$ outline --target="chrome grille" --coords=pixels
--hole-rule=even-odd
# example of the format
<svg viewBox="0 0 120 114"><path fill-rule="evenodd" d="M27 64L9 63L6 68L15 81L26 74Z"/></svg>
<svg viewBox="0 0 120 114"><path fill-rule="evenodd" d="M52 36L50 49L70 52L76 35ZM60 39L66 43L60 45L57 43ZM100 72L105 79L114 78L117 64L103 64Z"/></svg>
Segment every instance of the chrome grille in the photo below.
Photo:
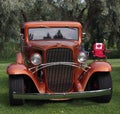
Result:
<svg viewBox="0 0 120 114"><path fill-rule="evenodd" d="M55 92L64 92L69 91L69 90L72 86L73 71L72 66L61 65L57 65L55 66L51 66L46 68L46 74L48 86L49 89ZM70 49L66 48L53 48L55 49L51 49L47 50L46 57L46 61L47 63L54 62L71 62L73 61L72 52Z"/></svg>

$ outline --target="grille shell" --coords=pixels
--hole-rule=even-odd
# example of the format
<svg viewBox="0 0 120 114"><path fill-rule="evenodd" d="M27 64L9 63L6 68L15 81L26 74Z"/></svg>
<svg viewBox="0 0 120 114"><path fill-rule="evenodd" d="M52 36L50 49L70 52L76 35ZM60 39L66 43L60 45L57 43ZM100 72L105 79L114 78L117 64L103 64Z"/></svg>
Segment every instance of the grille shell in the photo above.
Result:
<svg viewBox="0 0 120 114"><path fill-rule="evenodd" d="M46 68L46 75L48 87L51 91L56 92L65 92L69 91L72 87L73 83L72 85L73 74L73 70L72 66L60 65L54 65L56 66L51 66ZM72 62L73 60L72 51L70 49L66 48L55 48L47 50L46 55L46 61L47 63L54 62Z"/></svg>

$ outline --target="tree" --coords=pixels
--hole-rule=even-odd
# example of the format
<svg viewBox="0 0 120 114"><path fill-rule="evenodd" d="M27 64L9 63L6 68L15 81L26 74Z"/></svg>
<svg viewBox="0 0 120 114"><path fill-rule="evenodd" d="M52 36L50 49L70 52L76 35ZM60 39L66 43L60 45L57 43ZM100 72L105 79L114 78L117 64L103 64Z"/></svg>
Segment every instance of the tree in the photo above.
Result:
<svg viewBox="0 0 120 114"><path fill-rule="evenodd" d="M2 41L9 41L11 36L13 38L11 39L16 39L17 35L18 37L20 23L23 22L22 15L21 17L21 12L20 12L23 8L26 11L30 10L29 9L28 7L33 5L35 0L31 0L29 3L27 0L16 0L18 1L14 0L10 1L5 0L1 0L0 3L0 36Z"/></svg>
<svg viewBox="0 0 120 114"><path fill-rule="evenodd" d="M120 1L118 0L85 0L87 5L87 14L86 18L84 22L84 31L88 33L90 38L90 41L88 41L92 43L88 43L87 44L87 48L86 46L87 50L90 46L92 44L96 41L95 40L96 38L98 42L103 42L104 40L104 39L108 41L108 48L113 47L114 47L117 42L118 45L120 41L119 39L120 33L119 35L120 30L119 32L120 20L120 9L119 11Z"/></svg>
<svg viewBox="0 0 120 114"><path fill-rule="evenodd" d="M120 28L119 30L120 26L120 10L119 5L120 7L120 1L118 0L109 0L111 1L107 0L106 1L106 6L108 10L108 16L107 14L108 23L107 24L109 25L109 29L108 32L109 30L108 43L109 43L108 47L114 47L115 44L119 44L120 40Z"/></svg>
<svg viewBox="0 0 120 114"><path fill-rule="evenodd" d="M118 0L84 0L84 2L80 2L83 0L29 0L31 1L25 0L9 0L11 1L5 0L1 0L0 3L0 42L8 41L12 40L14 41L19 34L20 25L25 21L45 21L50 20L48 21L57 20L78 21L82 23L83 25L83 32L86 32L89 36L90 41L86 43L86 49L90 48L90 47L95 40L96 38L99 42L103 42L103 39L106 39L108 41L109 45L107 46L112 47L116 44L117 45L118 45L120 41L119 37L120 35L120 9L119 11L120 1Z"/></svg>

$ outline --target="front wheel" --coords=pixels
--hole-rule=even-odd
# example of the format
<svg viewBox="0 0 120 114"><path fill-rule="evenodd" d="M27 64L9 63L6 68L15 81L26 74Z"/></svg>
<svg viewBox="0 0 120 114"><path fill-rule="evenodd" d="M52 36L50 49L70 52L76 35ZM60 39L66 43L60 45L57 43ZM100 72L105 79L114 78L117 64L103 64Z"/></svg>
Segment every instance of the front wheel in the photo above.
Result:
<svg viewBox="0 0 120 114"><path fill-rule="evenodd" d="M23 105L24 104L24 100L22 99L15 99L13 98L13 94L14 92L17 93L23 94L24 92L24 81L23 77L18 76L20 77L14 76L9 76L9 99L10 105L13 105L11 106L16 105Z"/></svg>
<svg viewBox="0 0 120 114"><path fill-rule="evenodd" d="M112 89L112 81L111 76L109 72L101 72L103 73L98 72L100 73L95 73L93 77L91 77L91 79L89 81L87 86L87 90L96 90L107 89L111 88ZM111 92L109 95L106 95L98 97L94 97L93 99L97 102L102 103L106 103L110 102L112 95L112 90Z"/></svg>

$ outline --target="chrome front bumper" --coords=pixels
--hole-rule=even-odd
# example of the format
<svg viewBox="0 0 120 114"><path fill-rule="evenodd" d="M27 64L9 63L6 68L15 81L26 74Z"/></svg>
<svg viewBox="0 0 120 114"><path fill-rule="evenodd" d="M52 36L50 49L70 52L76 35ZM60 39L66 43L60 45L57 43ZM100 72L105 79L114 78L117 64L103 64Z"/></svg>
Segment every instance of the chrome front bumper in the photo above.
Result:
<svg viewBox="0 0 120 114"><path fill-rule="evenodd" d="M63 93L54 93L50 94L44 93L46 94L32 93L20 94L13 92L13 98L16 99L26 99L30 100L28 99L37 100L43 100L58 99L67 99L65 98L69 99L84 98L98 97L99 96L110 95L112 91L110 87L109 89L105 89L99 90L89 91L77 92Z"/></svg>

